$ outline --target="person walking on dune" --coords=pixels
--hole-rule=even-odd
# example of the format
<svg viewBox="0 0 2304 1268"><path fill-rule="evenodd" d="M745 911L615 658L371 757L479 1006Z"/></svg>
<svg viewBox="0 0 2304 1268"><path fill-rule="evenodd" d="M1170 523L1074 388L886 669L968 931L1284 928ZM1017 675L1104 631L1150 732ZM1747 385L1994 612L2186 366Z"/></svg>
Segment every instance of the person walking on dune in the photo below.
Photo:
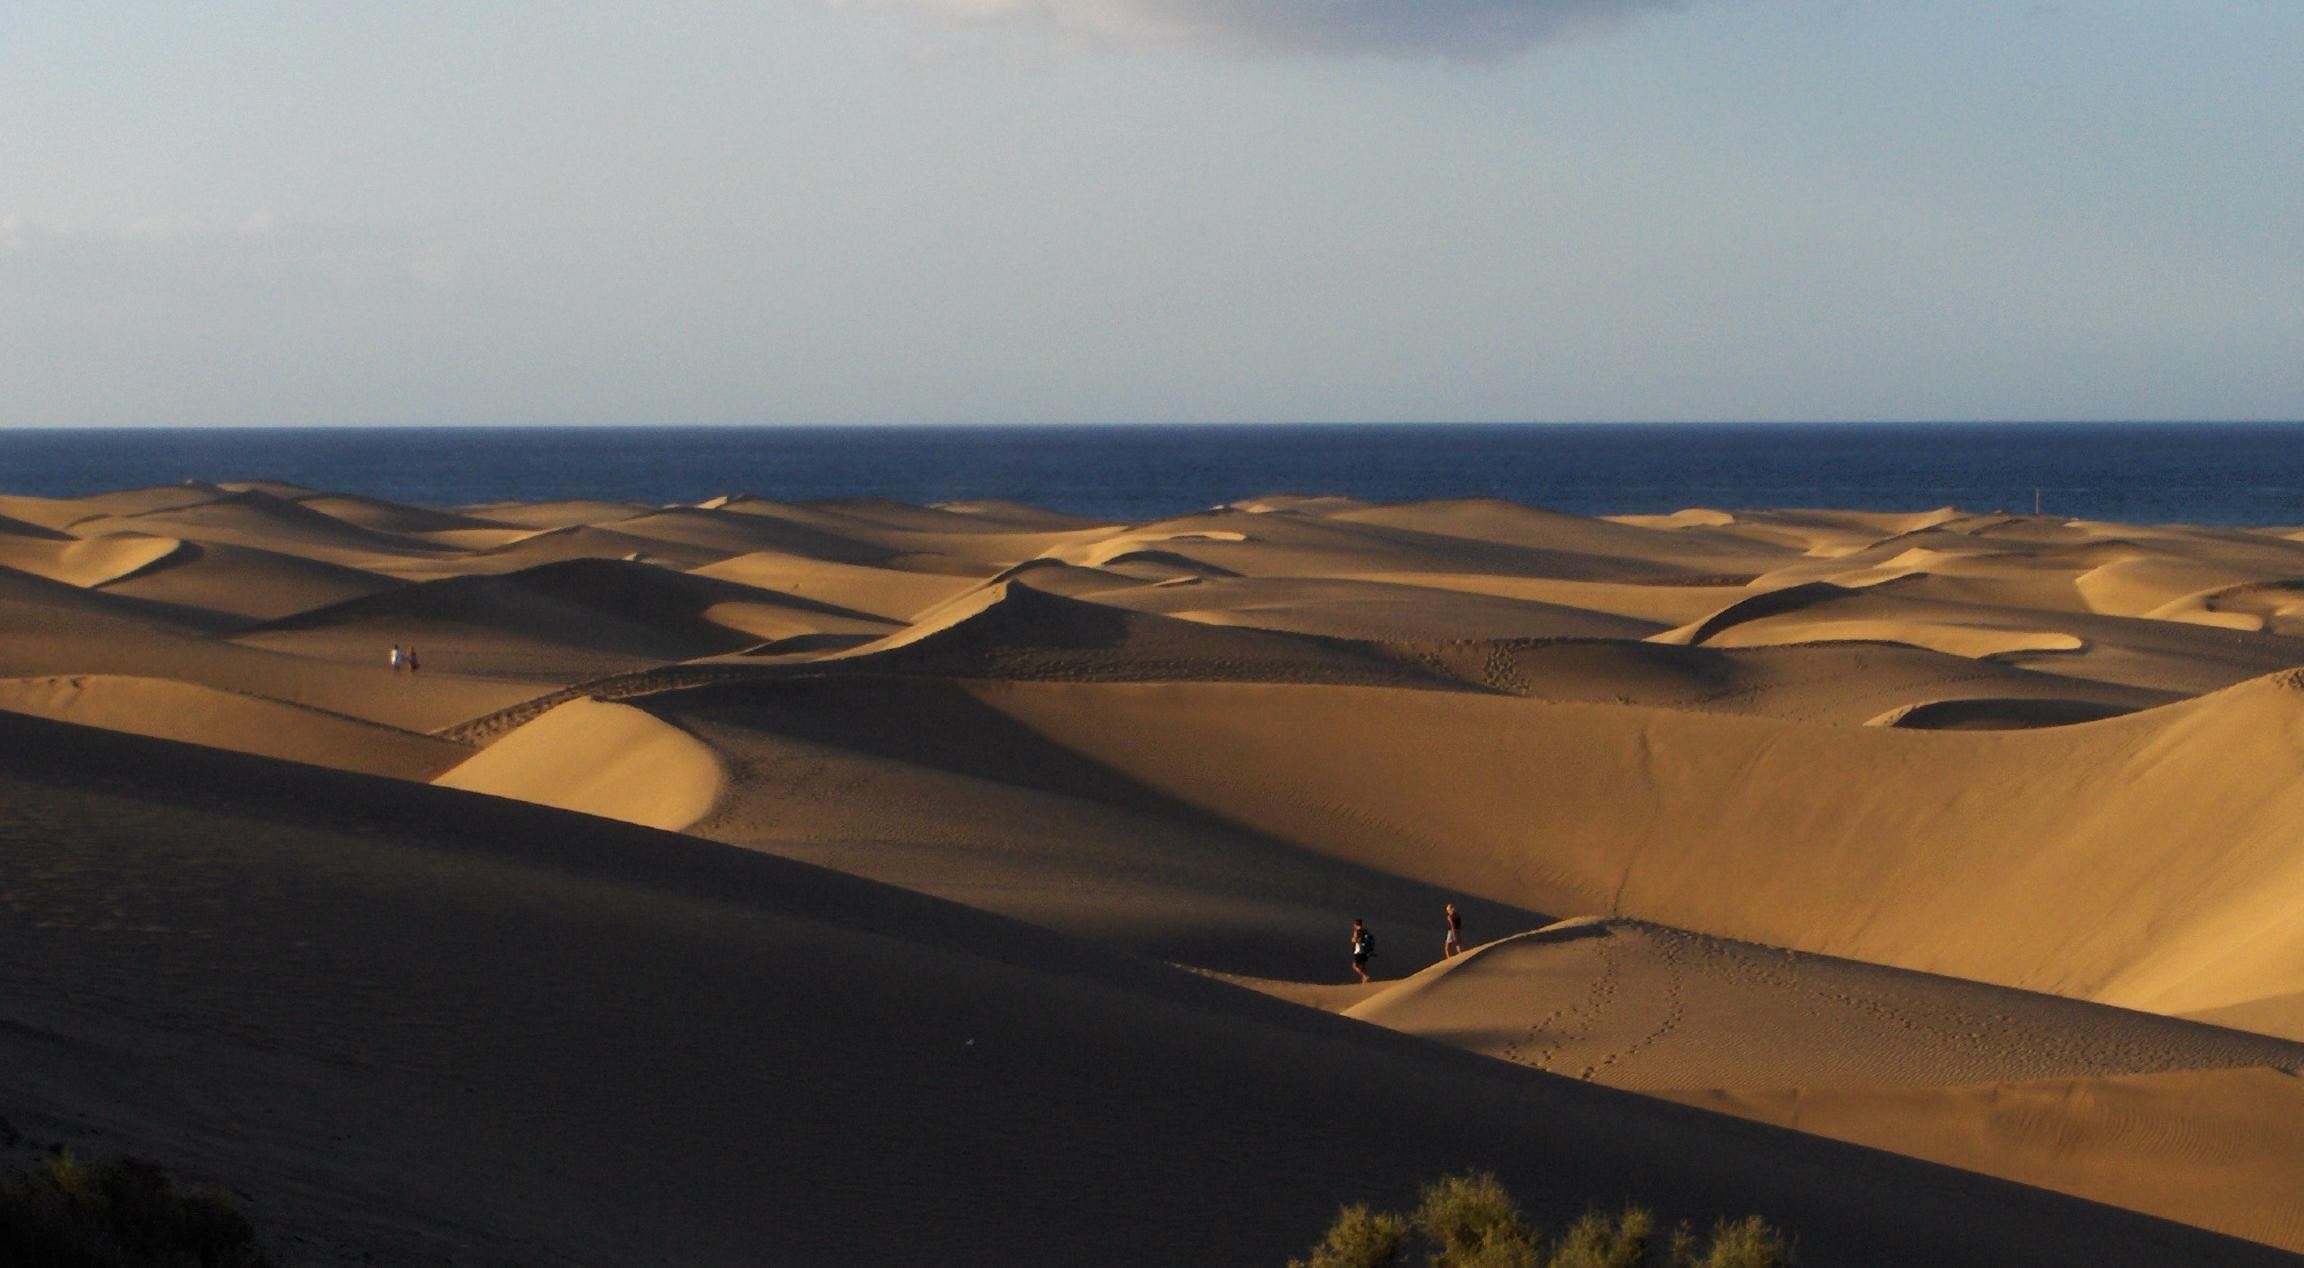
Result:
<svg viewBox="0 0 2304 1268"><path fill-rule="evenodd" d="M1363 985L1371 981L1367 966L1373 954L1373 933L1367 929L1362 919L1356 918L1353 923L1350 943L1352 966Z"/></svg>
<svg viewBox="0 0 2304 1268"><path fill-rule="evenodd" d="M401 670L403 663L403 652L401 646L396 643L390 649L388 660L389 667L395 674Z"/></svg>
<svg viewBox="0 0 2304 1268"><path fill-rule="evenodd" d="M1453 902L1448 902L1445 907L1446 932L1443 947L1443 958L1451 958L1462 953L1461 933L1462 929L1461 917Z"/></svg>

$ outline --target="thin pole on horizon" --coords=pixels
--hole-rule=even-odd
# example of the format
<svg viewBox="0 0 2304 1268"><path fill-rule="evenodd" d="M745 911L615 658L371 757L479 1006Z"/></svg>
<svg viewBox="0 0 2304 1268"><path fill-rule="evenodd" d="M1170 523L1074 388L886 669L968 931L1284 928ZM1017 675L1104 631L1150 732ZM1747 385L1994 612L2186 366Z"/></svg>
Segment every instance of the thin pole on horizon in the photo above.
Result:
<svg viewBox="0 0 2304 1268"><path fill-rule="evenodd" d="M2036 485L2035 492L2035 505L2034 512L2035 516L2040 515L2042 510L2041 505L2041 489Z"/></svg>

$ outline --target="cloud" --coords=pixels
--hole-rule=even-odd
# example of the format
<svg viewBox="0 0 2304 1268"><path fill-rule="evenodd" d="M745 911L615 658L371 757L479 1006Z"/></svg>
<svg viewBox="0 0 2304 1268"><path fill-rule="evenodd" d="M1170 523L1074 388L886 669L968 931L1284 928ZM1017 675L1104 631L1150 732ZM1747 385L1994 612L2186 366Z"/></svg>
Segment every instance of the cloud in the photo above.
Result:
<svg viewBox="0 0 2304 1268"><path fill-rule="evenodd" d="M964 21L1053 29L1116 43L1208 48L1255 53L1413 57L1438 56L1472 59L1507 57L1542 43L1603 28L1651 11L1678 8L1682 0L879 0Z"/></svg>

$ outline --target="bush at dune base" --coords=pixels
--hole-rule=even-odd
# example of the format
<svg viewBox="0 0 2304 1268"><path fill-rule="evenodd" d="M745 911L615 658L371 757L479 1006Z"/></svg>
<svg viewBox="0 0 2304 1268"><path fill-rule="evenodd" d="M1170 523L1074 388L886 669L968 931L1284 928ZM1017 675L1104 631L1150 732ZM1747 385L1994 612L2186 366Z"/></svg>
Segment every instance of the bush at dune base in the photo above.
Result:
<svg viewBox="0 0 2304 1268"><path fill-rule="evenodd" d="M1418 1207L1409 1215L1376 1211L1365 1205L1344 1206L1320 1243L1305 1258L1289 1260L1289 1268L1396 1268L1407 1263L1412 1242L1424 1243L1430 1268L1765 1268L1781 1268L1792 1261L1785 1237L1757 1217L1717 1223L1706 1240L1683 1222L1668 1239L1657 1239L1652 1214L1632 1206L1618 1213L1588 1212L1549 1244L1492 1174L1473 1173L1446 1177L1425 1186Z"/></svg>
<svg viewBox="0 0 2304 1268"><path fill-rule="evenodd" d="M0 1263L41 1265L45 1268L274 1268L277 1262L261 1248L249 1219L221 1195L179 1191L157 1165L136 1158L120 1158L90 1167L60 1149L38 1166L0 1178Z"/></svg>

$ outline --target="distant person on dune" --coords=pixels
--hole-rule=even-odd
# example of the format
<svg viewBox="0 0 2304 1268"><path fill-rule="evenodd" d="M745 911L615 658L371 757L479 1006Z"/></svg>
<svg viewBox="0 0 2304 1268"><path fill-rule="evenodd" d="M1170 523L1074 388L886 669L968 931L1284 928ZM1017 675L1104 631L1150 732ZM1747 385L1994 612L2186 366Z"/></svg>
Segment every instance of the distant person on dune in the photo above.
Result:
<svg viewBox="0 0 2304 1268"><path fill-rule="evenodd" d="M403 660L403 652L401 646L396 643L390 649L388 663L391 670L396 673L402 668Z"/></svg>
<svg viewBox="0 0 2304 1268"><path fill-rule="evenodd" d="M1353 968L1362 983L1367 983L1371 980L1367 965L1373 954L1373 934L1366 928L1362 919L1355 918L1352 928L1350 947Z"/></svg>
<svg viewBox="0 0 2304 1268"><path fill-rule="evenodd" d="M419 664L414 647L410 645L406 651L404 659L407 669L412 673L418 672Z"/></svg>
<svg viewBox="0 0 2304 1268"><path fill-rule="evenodd" d="M1462 927L1461 917L1454 904L1451 902L1445 905L1445 918L1447 927L1443 947L1443 958L1449 958L1462 953L1461 935Z"/></svg>

